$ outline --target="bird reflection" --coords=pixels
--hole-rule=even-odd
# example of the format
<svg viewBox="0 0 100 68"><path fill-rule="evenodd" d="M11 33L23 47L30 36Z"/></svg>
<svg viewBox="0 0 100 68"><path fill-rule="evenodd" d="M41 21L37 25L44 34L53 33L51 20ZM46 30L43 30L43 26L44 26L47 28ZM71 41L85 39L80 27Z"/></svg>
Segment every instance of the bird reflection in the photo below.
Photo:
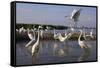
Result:
<svg viewBox="0 0 100 68"><path fill-rule="evenodd" d="M56 43L56 39L54 42L53 49L53 54L54 56L58 53L55 52L57 52L58 44Z"/></svg>
<svg viewBox="0 0 100 68"><path fill-rule="evenodd" d="M69 54L69 50L67 42L66 41L62 44L64 45L58 45L55 41L54 46L53 52L55 56L67 56Z"/></svg>
<svg viewBox="0 0 100 68"><path fill-rule="evenodd" d="M33 55L32 58L32 64L34 64L38 63L38 57L37 59L38 56L37 55Z"/></svg>
<svg viewBox="0 0 100 68"><path fill-rule="evenodd" d="M78 61L84 61L88 60L89 57L91 53L91 49L87 48L84 48L83 51L78 59Z"/></svg>
<svg viewBox="0 0 100 68"><path fill-rule="evenodd" d="M87 43L86 40L81 40L82 34L83 34L82 30L80 30L80 34L78 40L79 45L80 47L83 51L81 55L78 60L81 61L83 61L87 60L91 52L91 48L90 44Z"/></svg>

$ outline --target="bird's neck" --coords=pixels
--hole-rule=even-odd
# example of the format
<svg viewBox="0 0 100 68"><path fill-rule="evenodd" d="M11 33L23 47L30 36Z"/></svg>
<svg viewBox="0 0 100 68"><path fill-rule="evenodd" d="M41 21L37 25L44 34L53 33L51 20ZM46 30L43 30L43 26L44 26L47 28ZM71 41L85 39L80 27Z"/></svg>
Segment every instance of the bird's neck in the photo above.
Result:
<svg viewBox="0 0 100 68"><path fill-rule="evenodd" d="M82 41L80 39L82 35L82 30L79 36L78 41Z"/></svg>
<svg viewBox="0 0 100 68"><path fill-rule="evenodd" d="M39 27L38 29L38 34L36 43L40 42L39 41Z"/></svg>
<svg viewBox="0 0 100 68"><path fill-rule="evenodd" d="M35 30L34 33L34 40L36 38L35 35Z"/></svg>
<svg viewBox="0 0 100 68"><path fill-rule="evenodd" d="M39 41L39 34L40 32L38 27L38 38L37 38Z"/></svg>
<svg viewBox="0 0 100 68"><path fill-rule="evenodd" d="M55 34L55 28L54 30L54 36Z"/></svg>

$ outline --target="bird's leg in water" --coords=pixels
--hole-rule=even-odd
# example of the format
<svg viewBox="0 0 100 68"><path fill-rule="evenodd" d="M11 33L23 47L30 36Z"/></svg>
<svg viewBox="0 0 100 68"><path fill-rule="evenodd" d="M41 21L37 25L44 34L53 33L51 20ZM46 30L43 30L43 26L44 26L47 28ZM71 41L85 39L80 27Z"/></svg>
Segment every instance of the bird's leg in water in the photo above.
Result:
<svg viewBox="0 0 100 68"><path fill-rule="evenodd" d="M79 61L84 61L88 60L88 56L89 57L91 53L91 49L87 48L83 48L83 50L78 60Z"/></svg>
<svg viewBox="0 0 100 68"><path fill-rule="evenodd" d="M36 54L32 56L32 64L34 64L38 63L37 55L39 54Z"/></svg>

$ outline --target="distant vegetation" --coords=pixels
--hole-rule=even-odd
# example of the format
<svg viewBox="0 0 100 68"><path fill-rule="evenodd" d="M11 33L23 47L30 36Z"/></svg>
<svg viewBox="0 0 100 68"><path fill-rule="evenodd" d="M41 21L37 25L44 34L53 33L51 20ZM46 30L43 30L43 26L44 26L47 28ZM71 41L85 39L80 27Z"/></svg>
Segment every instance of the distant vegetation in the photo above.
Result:
<svg viewBox="0 0 100 68"><path fill-rule="evenodd" d="M26 28L24 29L30 28L28 29L34 28L38 28L39 25L40 25L44 28L42 29L46 29L47 26L51 29L55 29L53 28L61 30L59 29L67 29L68 27L67 26L55 25L49 25L36 24L16 24L16 29L18 29L22 27Z"/></svg>
<svg viewBox="0 0 100 68"><path fill-rule="evenodd" d="M18 29L22 27L26 28L25 29L29 28L30 29L34 27L34 28L38 28L39 25L40 25L44 28L42 29L46 29L46 25L47 26L52 30L53 29L59 29L59 30L71 28L68 26L56 25L50 25L37 24L16 24L16 28ZM89 29L97 29L94 27L88 27L82 26L80 27L75 28L78 29L84 29L82 28Z"/></svg>

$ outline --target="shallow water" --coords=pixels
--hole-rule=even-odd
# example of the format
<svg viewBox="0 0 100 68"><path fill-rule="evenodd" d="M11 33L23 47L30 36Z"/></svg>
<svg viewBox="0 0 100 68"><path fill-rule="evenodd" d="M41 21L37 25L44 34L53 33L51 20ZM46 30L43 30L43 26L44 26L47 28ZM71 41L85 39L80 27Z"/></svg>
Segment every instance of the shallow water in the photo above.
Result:
<svg viewBox="0 0 100 68"><path fill-rule="evenodd" d="M40 40L39 44L40 48L37 56L32 57L31 54L30 49L25 47L25 45L30 41L21 41L16 43L16 64L19 65L29 65L40 64L55 63L61 63L66 62L66 63L70 62L74 62L87 61L95 61L96 59L96 41L89 41L87 42L91 45L91 49L86 49L85 51L79 47L78 42L76 41L68 41L62 42L64 43L54 40L56 41L52 40L54 41L50 40L46 41L47 40Z"/></svg>

